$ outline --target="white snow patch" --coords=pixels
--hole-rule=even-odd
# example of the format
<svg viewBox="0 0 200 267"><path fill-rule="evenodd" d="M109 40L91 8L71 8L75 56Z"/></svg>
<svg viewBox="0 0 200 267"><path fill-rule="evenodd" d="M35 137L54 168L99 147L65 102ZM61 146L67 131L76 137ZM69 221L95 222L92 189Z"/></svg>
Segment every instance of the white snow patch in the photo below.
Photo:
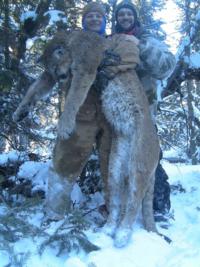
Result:
<svg viewBox="0 0 200 267"><path fill-rule="evenodd" d="M200 111L197 107L197 105L196 107L194 102L192 102L194 113L194 114L196 118L200 118Z"/></svg>
<svg viewBox="0 0 200 267"><path fill-rule="evenodd" d="M173 164L163 161L163 166L169 176L169 180L171 184L176 185L180 183L185 190L185 192L174 191L171 195L171 212L174 218L169 219L169 228L162 228L162 223L157 223L159 231L172 239L172 243L168 244L160 237L153 233L147 233L137 222L134 226L134 230L131 237L129 245L122 249L118 249L113 246L113 239L102 232L100 228L99 232L87 231L85 233L91 242L100 247L100 251L95 251L88 254L81 253L77 254L64 252L61 256L57 257L55 249L48 247L40 257L37 250L41 240L36 236L33 240L26 238L12 244L16 253L22 253L31 252L26 264L27 266L48 267L143 267L199 267L200 257L199 247L200 243L200 165L193 166L184 164ZM21 169L21 174L26 175L33 179L34 173L37 177L37 170L40 174L46 163L40 165L29 162ZM9 263L9 254L4 250L0 250L0 267L3 267ZM37 214L31 217L31 221L38 225L41 221L42 214L40 210ZM52 223L47 231L54 233L58 226L58 223ZM0 208L0 214L5 214L5 209L1 203ZM100 199L98 194L94 198ZM29 170L32 175L27 172Z"/></svg>
<svg viewBox="0 0 200 267"><path fill-rule="evenodd" d="M105 204L105 201L103 195L99 192L95 192L95 193L90 195L90 201L89 206L92 210L93 209Z"/></svg>
<svg viewBox="0 0 200 267"><path fill-rule="evenodd" d="M200 68L200 53L192 53L189 58L188 56L186 57L185 55L184 60L184 61L189 64L190 68Z"/></svg>
<svg viewBox="0 0 200 267"><path fill-rule="evenodd" d="M173 158L178 158L176 159L180 158L184 158L187 156L183 153L182 149L176 148L178 147L174 148L173 147L171 148L170 149L163 152L163 157L164 159Z"/></svg>
<svg viewBox="0 0 200 267"><path fill-rule="evenodd" d="M7 153L0 154L0 165L3 166L9 163L13 163L19 160L20 160L24 159L25 155L24 153L20 153L19 151L13 150Z"/></svg>
<svg viewBox="0 0 200 267"><path fill-rule="evenodd" d="M200 19L200 10L199 10L196 15L196 20L199 21Z"/></svg>
<svg viewBox="0 0 200 267"><path fill-rule="evenodd" d="M73 203L79 206L81 204L85 201L85 198L78 184L76 183L75 183L72 190L71 195L71 199Z"/></svg>
<svg viewBox="0 0 200 267"><path fill-rule="evenodd" d="M77 257L73 257L68 260L66 262L64 266L67 267L88 267L88 265L87 265L78 258Z"/></svg>
<svg viewBox="0 0 200 267"><path fill-rule="evenodd" d="M38 189L46 191L47 180L48 176L48 171L50 163L50 161L44 162L40 162L28 161L23 164L20 167L18 174L18 178L22 178L24 179L31 180L33 185L33 191Z"/></svg>
<svg viewBox="0 0 200 267"><path fill-rule="evenodd" d="M59 10L51 10L47 12L43 15L49 15L50 17L50 19L49 24L51 25L58 21L64 21L62 22L67 23L67 19L64 12L63 12Z"/></svg>
<svg viewBox="0 0 200 267"><path fill-rule="evenodd" d="M6 266L10 266L8 265L10 261L9 260L9 256L6 251L0 251L0 260L1 258L0 266L5 267Z"/></svg>
<svg viewBox="0 0 200 267"><path fill-rule="evenodd" d="M22 12L20 19L21 22L24 23L24 21L28 19L29 18L33 18L31 19L36 20L37 15L35 11L28 11L23 13Z"/></svg>
<svg viewBox="0 0 200 267"><path fill-rule="evenodd" d="M34 44L34 42L36 38L29 38L28 40L27 38L26 45L26 49L29 49L27 50L31 49L31 48Z"/></svg>
<svg viewBox="0 0 200 267"><path fill-rule="evenodd" d="M168 254L170 246L162 239L155 234L151 233L147 233L144 229L138 229L133 232L130 244L126 247L122 249L118 249L112 246L112 240L110 237L110 242L107 241L108 237L106 236L100 238L100 242L95 242L100 245L101 245L102 249L98 251L90 253L88 259L88 263L93 263L97 267L108 267L112 266L119 267L134 267L132 266L140 267L149 266L147 267L163 266L158 264L163 261L161 260ZM157 254L159 246L159 254ZM105 246L102 244L106 244Z"/></svg>

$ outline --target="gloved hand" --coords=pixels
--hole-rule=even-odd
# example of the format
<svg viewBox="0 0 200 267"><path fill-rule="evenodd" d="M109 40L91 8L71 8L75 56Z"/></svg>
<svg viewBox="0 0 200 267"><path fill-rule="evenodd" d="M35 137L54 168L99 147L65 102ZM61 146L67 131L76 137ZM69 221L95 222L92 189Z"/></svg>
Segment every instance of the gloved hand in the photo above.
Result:
<svg viewBox="0 0 200 267"><path fill-rule="evenodd" d="M108 67L115 66L116 66L120 64L121 60L120 56L116 53L111 50L112 49L107 49L104 53L104 58L98 68L98 72L96 78L96 79L93 85L94 85L97 91L100 91L104 89L107 85L110 79L112 79L115 75L116 74L112 72L112 68L110 68Z"/></svg>
<svg viewBox="0 0 200 267"><path fill-rule="evenodd" d="M99 67L99 69L102 69L103 67L110 66L114 66L119 64L121 60L120 56L116 53L111 50L113 49L107 49L104 53L104 57Z"/></svg>

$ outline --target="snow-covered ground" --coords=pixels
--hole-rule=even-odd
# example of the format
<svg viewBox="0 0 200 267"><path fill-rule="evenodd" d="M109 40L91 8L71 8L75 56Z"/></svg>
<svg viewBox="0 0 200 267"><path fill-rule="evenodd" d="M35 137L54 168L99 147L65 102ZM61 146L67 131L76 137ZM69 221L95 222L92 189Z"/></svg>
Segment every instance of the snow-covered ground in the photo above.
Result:
<svg viewBox="0 0 200 267"><path fill-rule="evenodd" d="M56 256L57 252L55 248L48 247L40 257L38 252L38 248L41 243L41 237L27 238L22 238L13 244L13 249L18 256L22 255L27 252L27 258L23 266L42 267L148 267L200 267L200 165L194 166L182 164L171 164L166 161L163 161L164 168L169 175L170 183L173 187L171 198L171 216L168 222L159 223L157 224L159 231L170 238L173 242L169 244L160 237L153 233L147 233L142 227L139 222L135 224L130 244L126 247L122 249L114 248L112 239L104 234L101 230L96 231L88 230L85 232L89 240L101 249L87 254L82 251L77 254L74 251L69 254L63 252L60 256ZM29 217L29 222L40 228L41 223L43 216L41 204L36 213L31 213ZM13 265L7 265L11 260L6 249L4 250L0 247L0 267L9 266L16 267ZM35 182L45 171L44 166L37 164L34 174ZM27 163L20 169L19 176L22 177L26 174L25 169L29 168L29 177L34 163ZM50 233L56 230L60 222L58 223L52 223L46 231ZM0 214L7 212L7 208L2 203L0 206Z"/></svg>

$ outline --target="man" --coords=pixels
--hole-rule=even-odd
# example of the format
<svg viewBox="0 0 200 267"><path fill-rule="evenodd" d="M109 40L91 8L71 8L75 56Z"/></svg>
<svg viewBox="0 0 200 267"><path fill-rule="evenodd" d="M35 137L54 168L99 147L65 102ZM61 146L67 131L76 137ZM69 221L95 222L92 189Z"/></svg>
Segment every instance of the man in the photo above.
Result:
<svg viewBox="0 0 200 267"><path fill-rule="evenodd" d="M132 35L139 39L139 44L141 63L138 67L138 75L148 97L152 119L155 121L157 110L156 80L161 80L167 77L172 71L175 65L175 60L174 56L170 53L165 45L147 32L145 30L141 25L138 19L137 12L135 6L131 2L127 1L123 1L117 5L115 11L115 21L116 19L115 32L121 34ZM154 211L156 211L163 214L170 209L170 187L167 181L168 178L165 172L160 163L159 164L156 171L156 177L154 195Z"/></svg>

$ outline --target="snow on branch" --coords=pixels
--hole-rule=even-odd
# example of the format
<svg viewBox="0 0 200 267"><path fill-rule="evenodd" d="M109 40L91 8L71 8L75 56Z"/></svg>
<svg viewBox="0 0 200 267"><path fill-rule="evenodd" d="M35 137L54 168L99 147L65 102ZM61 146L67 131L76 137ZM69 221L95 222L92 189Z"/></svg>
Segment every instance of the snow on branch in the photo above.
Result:
<svg viewBox="0 0 200 267"><path fill-rule="evenodd" d="M44 16L48 15L50 17L49 24L51 25L58 21L64 21L62 22L67 23L67 19L64 12L63 12L59 10L49 10L51 11L47 11L45 14L44 12Z"/></svg>
<svg viewBox="0 0 200 267"><path fill-rule="evenodd" d="M192 27L191 27L190 31L186 37L182 40L177 53L176 56L178 60L183 59L183 58L185 55L185 53L189 47L194 41L196 37L200 27L200 11L198 11L195 17L195 21L192 23Z"/></svg>
<svg viewBox="0 0 200 267"><path fill-rule="evenodd" d="M36 11L28 11L23 13L22 13L20 17L21 24L22 23L26 22L25 21L25 20L30 19L34 20L35 22L37 15L35 12Z"/></svg>
<svg viewBox="0 0 200 267"><path fill-rule="evenodd" d="M189 33L186 37L182 39L179 49L176 55L177 61L176 67L171 75L167 80L166 85L162 93L162 97L165 97L169 95L174 93L175 91L179 91L179 87L182 82L187 79L194 79L199 80L200 78L200 53L191 54L190 58L189 56L188 58L187 52L192 44L195 40L198 35L198 34L200 27L200 11L198 11L195 17L195 21L192 24L192 26Z"/></svg>

